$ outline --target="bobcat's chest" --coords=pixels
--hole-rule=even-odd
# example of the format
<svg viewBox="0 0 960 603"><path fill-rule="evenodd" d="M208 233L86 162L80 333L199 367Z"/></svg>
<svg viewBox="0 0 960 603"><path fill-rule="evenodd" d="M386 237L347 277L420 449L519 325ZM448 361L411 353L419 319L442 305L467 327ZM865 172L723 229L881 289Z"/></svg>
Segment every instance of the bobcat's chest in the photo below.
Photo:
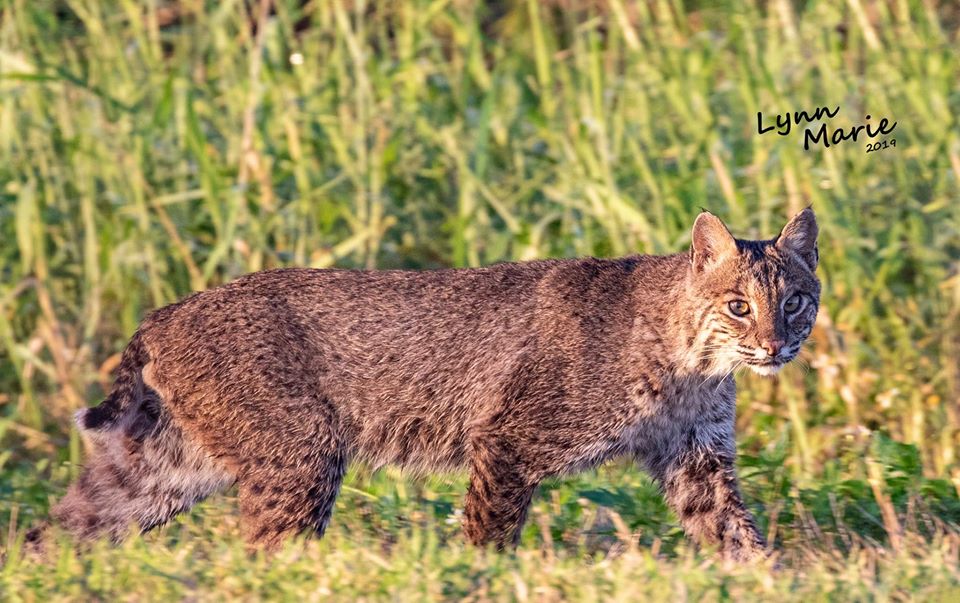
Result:
<svg viewBox="0 0 960 603"><path fill-rule="evenodd" d="M630 390L630 401L634 408L636 420L628 431L628 437L633 441L635 449L641 450L650 446L669 446L673 443L680 443L692 433L700 431L702 426L709 424L725 424L733 421L735 402L735 388L732 376L724 380L688 377L680 379L663 379L654 389L646 386L647 381L640 381Z"/></svg>

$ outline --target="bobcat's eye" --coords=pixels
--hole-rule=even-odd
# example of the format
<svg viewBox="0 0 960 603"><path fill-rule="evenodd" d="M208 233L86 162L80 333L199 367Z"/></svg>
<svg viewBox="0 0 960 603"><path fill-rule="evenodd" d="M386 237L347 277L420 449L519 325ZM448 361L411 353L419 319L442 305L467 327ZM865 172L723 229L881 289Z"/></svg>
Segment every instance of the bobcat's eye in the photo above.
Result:
<svg viewBox="0 0 960 603"><path fill-rule="evenodd" d="M800 306L801 298L799 294L794 294L785 302L783 307L785 312L792 313L798 310Z"/></svg>
<svg viewBox="0 0 960 603"><path fill-rule="evenodd" d="M750 309L749 304L743 300L733 300L728 303L729 311L736 316L744 316L750 313Z"/></svg>

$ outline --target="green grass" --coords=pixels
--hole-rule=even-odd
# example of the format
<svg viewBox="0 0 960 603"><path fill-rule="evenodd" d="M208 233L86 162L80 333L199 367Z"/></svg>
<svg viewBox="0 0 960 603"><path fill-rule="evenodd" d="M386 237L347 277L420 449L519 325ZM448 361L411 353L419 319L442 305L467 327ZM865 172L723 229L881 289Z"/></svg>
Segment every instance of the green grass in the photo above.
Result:
<svg viewBox="0 0 960 603"><path fill-rule="evenodd" d="M281 1L254 34L243 1L181 2L1 0L0 5L0 442L1 597L20 600L256 596L312 600L329 598L612 599L956 599L960 594L960 464L960 60L960 12L945 1L893 0L732 2L469 2L410 0L387 3ZM53 546L54 564L43 566L19 554L24 532L62 492L84 456L69 415L101 399L122 346L146 311L250 271L285 265L419 268L478 265L510 259L684 250L693 216L704 206L721 215L740 236L772 237L786 218L811 202L819 217L823 308L803 361L774 381L741 375L738 425L743 485L749 503L780 553L782 568L726 568L689 548L650 482L625 463L548 484L539 493L517 554L482 553L465 547L457 529L464 477L419 479L356 469L338 505L328 539L292 545L274 560L246 555L229 496L209 501L175 525L122 546L75 552L69 541ZM801 135L756 135L756 117L823 106L841 107L831 126L849 128L869 114L897 121L897 147L867 154L861 141L804 152ZM181 7L181 19L169 23L170 7Z"/></svg>

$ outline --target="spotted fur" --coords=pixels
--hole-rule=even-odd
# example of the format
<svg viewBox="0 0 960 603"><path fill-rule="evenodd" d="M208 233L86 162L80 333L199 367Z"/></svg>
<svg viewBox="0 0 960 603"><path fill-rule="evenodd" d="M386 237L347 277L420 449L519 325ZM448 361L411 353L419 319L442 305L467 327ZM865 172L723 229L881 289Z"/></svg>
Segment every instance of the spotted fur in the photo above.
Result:
<svg viewBox="0 0 960 603"><path fill-rule="evenodd" d="M78 422L92 449L88 465L53 512L54 518L81 539L105 534L120 541L130 524L147 531L207 496L237 482L245 537L254 545L274 547L293 532L325 530L347 465L353 460L429 472L467 466L471 472L464 513L464 534L475 544L515 545L536 486L547 477L583 470L617 456L630 455L657 479L687 532L698 541L719 546L728 559L747 560L762 554L765 545L739 495L734 468L735 391L731 373L741 364L768 375L795 356L814 323L820 290L816 275L816 222L809 208L793 219L775 240L736 241L716 217L704 212L695 222L690 252L667 256L558 260L500 264L485 268L420 272L284 269L252 274L156 311L142 323L123 356L114 390L100 406L78 413ZM748 305L751 313L739 317L729 311L732 296ZM785 312L784 301L796 294L803 297L796 310Z"/></svg>

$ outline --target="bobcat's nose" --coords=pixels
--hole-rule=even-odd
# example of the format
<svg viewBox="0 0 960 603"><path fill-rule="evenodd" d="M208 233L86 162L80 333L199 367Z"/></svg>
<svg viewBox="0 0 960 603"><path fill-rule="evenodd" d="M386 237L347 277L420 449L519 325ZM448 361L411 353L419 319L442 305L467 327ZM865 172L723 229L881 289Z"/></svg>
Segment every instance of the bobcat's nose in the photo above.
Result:
<svg viewBox="0 0 960 603"><path fill-rule="evenodd" d="M770 339L761 342L761 348L771 357L776 357L784 346L784 341L777 339Z"/></svg>

